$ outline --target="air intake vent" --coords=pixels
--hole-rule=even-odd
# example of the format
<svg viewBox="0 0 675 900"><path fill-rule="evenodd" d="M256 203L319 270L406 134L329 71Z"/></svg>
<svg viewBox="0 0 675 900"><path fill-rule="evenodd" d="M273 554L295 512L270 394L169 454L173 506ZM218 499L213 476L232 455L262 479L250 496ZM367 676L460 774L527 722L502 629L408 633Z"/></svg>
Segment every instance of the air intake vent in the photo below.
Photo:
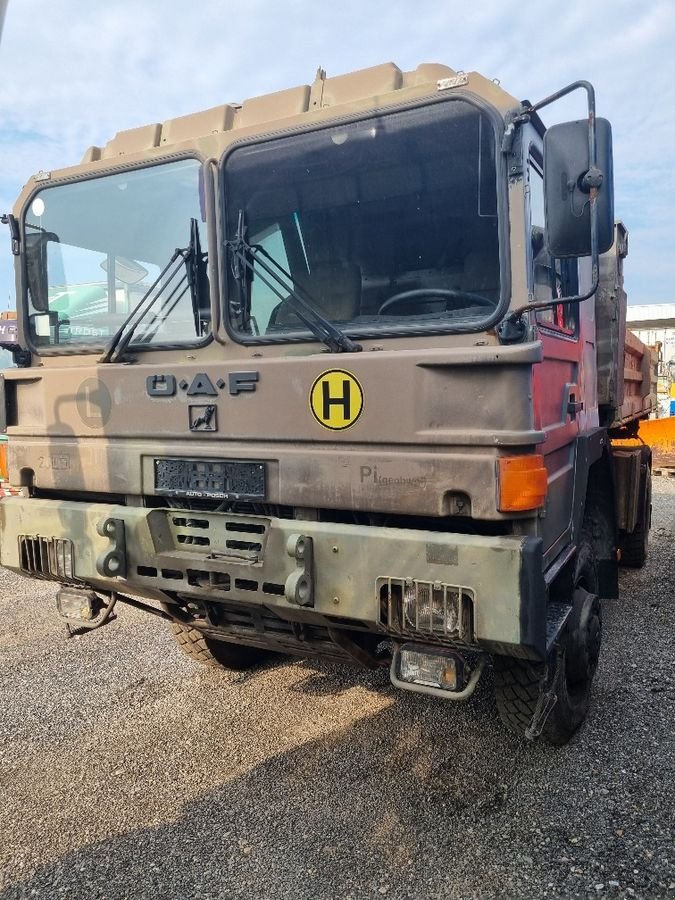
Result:
<svg viewBox="0 0 675 900"><path fill-rule="evenodd" d="M55 580L62 582L77 582L74 571L73 543L67 539L47 538L39 536L20 535L18 539L21 570L32 577Z"/></svg>

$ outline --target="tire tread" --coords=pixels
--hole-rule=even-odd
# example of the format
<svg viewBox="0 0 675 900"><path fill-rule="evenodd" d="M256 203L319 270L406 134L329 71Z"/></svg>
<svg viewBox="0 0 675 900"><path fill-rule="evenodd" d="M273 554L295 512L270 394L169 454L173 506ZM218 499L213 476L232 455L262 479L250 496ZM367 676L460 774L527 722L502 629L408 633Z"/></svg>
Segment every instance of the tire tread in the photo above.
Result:
<svg viewBox="0 0 675 900"><path fill-rule="evenodd" d="M176 641L184 653L194 661L213 668L238 671L250 668L260 662L269 655L267 651L258 648L231 643L207 637L200 630L179 623L173 622L170 627Z"/></svg>
<svg viewBox="0 0 675 900"><path fill-rule="evenodd" d="M640 525L636 527L632 533L622 533L620 538L621 560L621 565L632 568L641 568L645 565L647 558L647 551L645 547L645 537L643 527Z"/></svg>
<svg viewBox="0 0 675 900"><path fill-rule="evenodd" d="M536 667L521 660L508 657L496 657L495 662L495 696L500 717L509 730L521 734L525 732L532 721L539 694L539 686L544 673L542 667Z"/></svg>

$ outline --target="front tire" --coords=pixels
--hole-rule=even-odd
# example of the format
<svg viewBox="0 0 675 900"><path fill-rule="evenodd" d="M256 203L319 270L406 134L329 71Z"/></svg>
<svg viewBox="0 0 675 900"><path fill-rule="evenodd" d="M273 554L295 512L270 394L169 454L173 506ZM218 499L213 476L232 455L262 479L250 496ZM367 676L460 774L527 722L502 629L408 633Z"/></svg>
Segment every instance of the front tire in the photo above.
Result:
<svg viewBox="0 0 675 900"><path fill-rule="evenodd" d="M215 639L194 628L174 622L171 625L171 629L178 644L186 655L198 662L211 667L235 671L241 671L254 667L270 656L269 652L261 649L227 642Z"/></svg>
<svg viewBox="0 0 675 900"><path fill-rule="evenodd" d="M512 731L525 735L532 726L540 696L549 690L556 699L543 725L541 733L548 742L559 746L567 743L585 719L589 708L591 685L597 667L601 643L601 614L598 590L597 564L591 545L584 541L579 548L575 568L572 610L556 651L552 651L549 665L555 667L553 677L549 679L546 664L500 656L495 657L495 691L498 710L503 723Z"/></svg>

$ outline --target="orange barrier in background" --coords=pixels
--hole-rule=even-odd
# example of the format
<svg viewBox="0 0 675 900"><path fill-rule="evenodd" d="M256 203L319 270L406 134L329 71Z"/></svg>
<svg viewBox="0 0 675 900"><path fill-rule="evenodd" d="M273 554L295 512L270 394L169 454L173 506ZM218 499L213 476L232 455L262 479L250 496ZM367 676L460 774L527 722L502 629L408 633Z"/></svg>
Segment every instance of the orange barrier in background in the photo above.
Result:
<svg viewBox="0 0 675 900"><path fill-rule="evenodd" d="M654 469L675 467L675 416L665 418L644 420L640 422L638 433L639 438L652 448L653 455L652 464Z"/></svg>

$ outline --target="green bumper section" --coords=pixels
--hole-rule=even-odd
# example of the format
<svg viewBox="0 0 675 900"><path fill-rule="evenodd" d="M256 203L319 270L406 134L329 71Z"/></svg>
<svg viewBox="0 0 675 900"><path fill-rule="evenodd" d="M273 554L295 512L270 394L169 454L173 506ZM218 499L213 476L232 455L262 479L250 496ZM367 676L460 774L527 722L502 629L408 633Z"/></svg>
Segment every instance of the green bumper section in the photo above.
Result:
<svg viewBox="0 0 675 900"><path fill-rule="evenodd" d="M522 537L486 537L414 530L175 509L154 509L15 497L0 503L0 561L4 567L38 577L161 598L163 592L227 603L261 604L290 619L302 609L305 620L349 622L397 637L454 641L502 653L534 657L543 655L546 642L546 592L542 571L541 541Z"/></svg>

